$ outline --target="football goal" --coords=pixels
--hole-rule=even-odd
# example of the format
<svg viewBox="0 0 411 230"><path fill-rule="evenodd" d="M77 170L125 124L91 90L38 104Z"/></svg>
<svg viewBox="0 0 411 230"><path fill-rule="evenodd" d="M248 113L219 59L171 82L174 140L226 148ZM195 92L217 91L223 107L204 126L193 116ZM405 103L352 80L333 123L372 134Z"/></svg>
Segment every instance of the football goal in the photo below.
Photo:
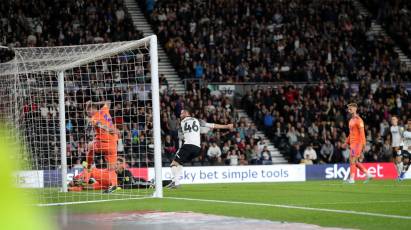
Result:
<svg viewBox="0 0 411 230"><path fill-rule="evenodd" d="M157 43L157 38L153 35L140 40L110 43L72 46L12 48L12 57L0 64L0 120L10 128L10 133L16 133L22 147L20 154L10 156L10 160L20 162L20 169L15 173L17 185L29 193L37 196L39 203L46 205L74 203L96 202L117 199L139 199L143 197L162 197L161 170L161 141Z"/></svg>

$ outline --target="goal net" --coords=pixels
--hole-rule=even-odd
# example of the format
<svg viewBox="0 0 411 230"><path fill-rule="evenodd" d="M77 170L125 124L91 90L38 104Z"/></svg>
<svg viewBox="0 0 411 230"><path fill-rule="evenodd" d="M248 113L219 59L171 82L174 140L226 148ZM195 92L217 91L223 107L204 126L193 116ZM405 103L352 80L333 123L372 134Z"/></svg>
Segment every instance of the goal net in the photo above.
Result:
<svg viewBox="0 0 411 230"><path fill-rule="evenodd" d="M133 41L75 46L20 48L14 49L14 58L10 61L0 64L0 119L18 134L22 149L21 154L10 156L13 161L19 160L21 167L16 173L17 185L29 193L36 193L40 204L54 204L80 202L93 202L116 199L131 199L149 196L162 197L161 174L161 150L159 108L159 84L158 79L157 40L155 35L137 41Z"/></svg>

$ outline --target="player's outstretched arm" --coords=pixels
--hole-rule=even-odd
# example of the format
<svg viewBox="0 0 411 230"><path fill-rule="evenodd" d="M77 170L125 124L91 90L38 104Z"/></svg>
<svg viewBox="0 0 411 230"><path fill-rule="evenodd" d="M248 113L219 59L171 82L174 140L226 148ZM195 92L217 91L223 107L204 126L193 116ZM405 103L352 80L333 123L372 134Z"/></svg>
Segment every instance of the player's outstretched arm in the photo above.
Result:
<svg viewBox="0 0 411 230"><path fill-rule="evenodd" d="M200 120L200 125L201 127L200 132L204 134L205 133L206 133L211 129L233 129L233 124L222 124L208 123L203 120Z"/></svg>
<svg viewBox="0 0 411 230"><path fill-rule="evenodd" d="M212 128L217 129L233 129L234 125L232 124L225 124L227 125L219 124L214 124L214 127Z"/></svg>

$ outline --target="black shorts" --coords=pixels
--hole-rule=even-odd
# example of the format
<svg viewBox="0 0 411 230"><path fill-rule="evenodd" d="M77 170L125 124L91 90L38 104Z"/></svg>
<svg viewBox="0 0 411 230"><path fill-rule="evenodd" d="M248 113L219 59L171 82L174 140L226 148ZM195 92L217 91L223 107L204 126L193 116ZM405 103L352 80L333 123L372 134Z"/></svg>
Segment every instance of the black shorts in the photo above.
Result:
<svg viewBox="0 0 411 230"><path fill-rule="evenodd" d="M189 162L200 155L200 152L201 148L195 145L188 144L184 144L177 152L174 159L177 162L182 165L185 163Z"/></svg>

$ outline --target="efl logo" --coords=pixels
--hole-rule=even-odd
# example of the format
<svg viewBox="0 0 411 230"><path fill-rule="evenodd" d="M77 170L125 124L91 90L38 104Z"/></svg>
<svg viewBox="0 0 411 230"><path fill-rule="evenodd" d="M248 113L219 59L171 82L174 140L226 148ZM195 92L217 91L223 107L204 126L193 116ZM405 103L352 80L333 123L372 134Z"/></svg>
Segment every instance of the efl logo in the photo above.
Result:
<svg viewBox="0 0 411 230"><path fill-rule="evenodd" d="M375 177L375 179L394 179L398 177L397 171L393 163L363 163L364 167L367 169L368 173ZM328 179L344 179L344 180L348 179L350 174L350 170L349 165L342 165L334 164L333 167L329 167L325 169L325 178ZM365 174L361 172L357 169L355 176L355 179L360 180L364 180L366 176Z"/></svg>

